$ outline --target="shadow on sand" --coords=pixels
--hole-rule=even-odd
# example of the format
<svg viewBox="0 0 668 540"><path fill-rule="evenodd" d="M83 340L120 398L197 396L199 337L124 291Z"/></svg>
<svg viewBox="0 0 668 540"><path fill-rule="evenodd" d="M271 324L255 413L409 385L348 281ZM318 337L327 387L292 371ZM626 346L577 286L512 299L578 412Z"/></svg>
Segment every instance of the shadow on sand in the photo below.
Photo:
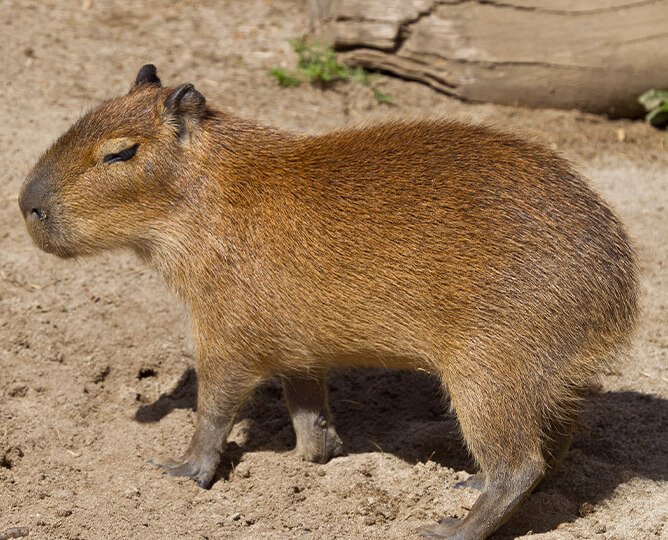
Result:
<svg viewBox="0 0 668 540"><path fill-rule="evenodd" d="M592 399L584 411L570 453L553 478L545 481L516 514L493 538L511 538L531 531L538 533L554 530L559 524L575 520L582 503L595 504L609 497L619 485L635 477L648 478L655 481L668 481L668 400L634 391L606 392ZM329 380L331 404L339 433L348 454L385 451L412 463L431 460L452 469L474 472L473 466L461 442L455 418L448 412L448 405L437 380L423 373L372 369L333 374ZM246 443L241 447L233 443L228 446L218 478L226 478L244 453L261 449L285 452L294 448L294 438L279 382L272 379L258 388L253 399L241 410L238 421L244 420ZM177 408L196 408L196 374L192 368L184 372L174 389L151 404L140 406L134 418L141 423L156 422ZM566 504L553 505L555 498L559 501Z"/></svg>

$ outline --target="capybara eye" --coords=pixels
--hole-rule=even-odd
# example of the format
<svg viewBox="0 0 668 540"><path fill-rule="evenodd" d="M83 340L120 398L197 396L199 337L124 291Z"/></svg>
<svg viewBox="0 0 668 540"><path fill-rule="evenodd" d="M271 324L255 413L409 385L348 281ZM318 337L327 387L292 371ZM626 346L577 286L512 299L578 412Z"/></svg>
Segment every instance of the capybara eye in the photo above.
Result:
<svg viewBox="0 0 668 540"><path fill-rule="evenodd" d="M139 145L136 144L117 153L111 153L104 156L103 161L105 163L113 163L117 162L130 160L136 153Z"/></svg>

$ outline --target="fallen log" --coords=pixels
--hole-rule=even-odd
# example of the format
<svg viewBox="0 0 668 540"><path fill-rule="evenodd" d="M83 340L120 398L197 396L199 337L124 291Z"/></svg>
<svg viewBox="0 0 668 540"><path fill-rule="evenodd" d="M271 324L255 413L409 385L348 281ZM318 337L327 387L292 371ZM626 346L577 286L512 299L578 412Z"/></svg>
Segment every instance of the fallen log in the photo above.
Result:
<svg viewBox="0 0 668 540"><path fill-rule="evenodd" d="M643 110L636 99L649 88L668 88L668 1L660 0L308 0L312 36L340 51L345 62L423 82L441 91L466 100L537 107L573 108L613 116L641 117Z"/></svg>

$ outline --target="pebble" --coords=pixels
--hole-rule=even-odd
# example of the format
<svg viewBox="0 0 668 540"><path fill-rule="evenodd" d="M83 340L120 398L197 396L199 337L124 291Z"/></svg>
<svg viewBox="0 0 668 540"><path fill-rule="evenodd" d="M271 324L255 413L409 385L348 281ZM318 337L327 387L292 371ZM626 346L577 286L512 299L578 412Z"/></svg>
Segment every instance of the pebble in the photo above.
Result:
<svg viewBox="0 0 668 540"><path fill-rule="evenodd" d="M123 494L124 497L129 498L137 497L140 495L140 491L137 487L133 486L125 490Z"/></svg>
<svg viewBox="0 0 668 540"><path fill-rule="evenodd" d="M248 464L242 462L238 464L234 470L236 476L243 478L249 478L251 474L250 467Z"/></svg>

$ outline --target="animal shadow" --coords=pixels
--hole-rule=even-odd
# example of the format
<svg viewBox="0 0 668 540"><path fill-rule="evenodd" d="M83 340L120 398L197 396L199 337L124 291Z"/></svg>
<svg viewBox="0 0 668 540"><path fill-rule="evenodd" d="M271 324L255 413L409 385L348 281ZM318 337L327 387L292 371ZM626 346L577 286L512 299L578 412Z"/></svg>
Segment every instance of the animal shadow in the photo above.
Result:
<svg viewBox="0 0 668 540"><path fill-rule="evenodd" d="M619 485L635 477L647 478L656 481L668 481L668 400L635 391L605 392L592 399L583 411L570 453L551 479L544 481L513 518L492 537L499 540L519 536L531 531L538 533L554 530L559 524L576 520L585 503L595 504L608 498ZM474 472L474 467L461 441L456 420L449 412L448 401L437 379L424 373L375 369L364 369L333 374L329 379L330 400L338 431L349 454L385 451L411 463L430 460L453 469ZM244 453L258 450L289 451L294 447L295 440L279 381L270 380L259 387L250 401L242 409L236 421L242 422L246 442L239 446L231 443L225 451L225 470L219 471L217 477L226 477ZM177 408L196 408L196 377L194 369L188 369L171 392L161 395L154 403L140 406L134 418L140 422L156 422Z"/></svg>
<svg viewBox="0 0 668 540"><path fill-rule="evenodd" d="M347 453L361 453L381 450L394 454L409 462L432 460L454 468L471 470L471 463L460 441L456 420L448 412L447 398L443 394L438 380L425 374L416 372L369 369L332 374L328 381L331 406L339 434L342 438ZM279 381L272 379L262 384L240 412L236 420L245 424L245 451L253 451L261 449L282 452L292 450L295 440ZM141 423L157 422L175 409L189 408L195 410L197 386L195 369L190 368L184 372L172 390L159 396L155 402L139 406L134 419Z"/></svg>
<svg viewBox="0 0 668 540"><path fill-rule="evenodd" d="M634 478L644 478L659 482L668 480L668 400L653 395L632 391L611 391L594 397L584 409L569 453L552 478L543 482L517 513L493 538L498 540L514 538L531 530L535 533L547 532L556 528L559 524L572 521L593 511L596 504L609 498L618 487Z"/></svg>
<svg viewBox="0 0 668 540"><path fill-rule="evenodd" d="M197 377L195 369L189 368L183 373L173 389L166 393L161 394L153 403L141 405L135 413L135 420L141 423L152 423L157 422L169 414L172 410L179 409L189 409L196 410Z"/></svg>

